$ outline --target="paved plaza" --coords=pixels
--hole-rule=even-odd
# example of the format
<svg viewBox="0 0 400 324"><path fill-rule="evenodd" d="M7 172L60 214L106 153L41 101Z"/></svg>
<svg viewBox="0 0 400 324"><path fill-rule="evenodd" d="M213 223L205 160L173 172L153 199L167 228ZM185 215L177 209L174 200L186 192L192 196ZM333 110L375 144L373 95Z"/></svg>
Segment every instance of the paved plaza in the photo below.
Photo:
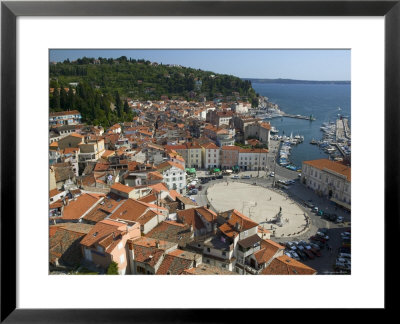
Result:
<svg viewBox="0 0 400 324"><path fill-rule="evenodd" d="M231 181L217 183L207 188L207 198L209 202L216 211L222 211L235 209L247 216L271 231L278 238L298 236L303 234L309 229L309 218L305 210L285 194L271 189L241 182Z"/></svg>

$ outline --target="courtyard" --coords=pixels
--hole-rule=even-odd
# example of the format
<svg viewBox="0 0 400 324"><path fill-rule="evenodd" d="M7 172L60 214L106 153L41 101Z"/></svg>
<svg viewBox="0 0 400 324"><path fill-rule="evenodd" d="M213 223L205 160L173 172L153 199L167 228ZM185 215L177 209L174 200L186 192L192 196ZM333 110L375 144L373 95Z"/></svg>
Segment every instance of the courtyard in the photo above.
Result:
<svg viewBox="0 0 400 324"><path fill-rule="evenodd" d="M233 209L237 210L258 223L266 229L270 230L273 235L277 238L292 237L304 234L308 230L310 221L306 211L284 193L273 189L241 182L237 181L228 181L224 182L218 182L207 188L207 198L209 202L216 211L223 211Z"/></svg>

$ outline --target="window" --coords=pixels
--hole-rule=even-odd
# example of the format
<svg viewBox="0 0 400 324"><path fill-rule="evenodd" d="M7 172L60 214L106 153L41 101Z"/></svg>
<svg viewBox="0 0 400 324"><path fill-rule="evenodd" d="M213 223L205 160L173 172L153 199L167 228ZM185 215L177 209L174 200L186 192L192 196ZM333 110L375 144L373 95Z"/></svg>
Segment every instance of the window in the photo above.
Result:
<svg viewBox="0 0 400 324"><path fill-rule="evenodd" d="M118 245L118 249L122 249L123 248L123 244L121 241Z"/></svg>
<svg viewBox="0 0 400 324"><path fill-rule="evenodd" d="M210 248L207 248L207 252L210 252Z"/></svg>
<svg viewBox="0 0 400 324"><path fill-rule="evenodd" d="M222 268L226 268L226 264L221 264Z"/></svg>
<svg viewBox="0 0 400 324"><path fill-rule="evenodd" d="M226 256L226 252L224 250L222 253L223 256Z"/></svg>
<svg viewBox="0 0 400 324"><path fill-rule="evenodd" d="M124 263L125 259L125 257L123 253L120 257L120 262L121 264Z"/></svg>

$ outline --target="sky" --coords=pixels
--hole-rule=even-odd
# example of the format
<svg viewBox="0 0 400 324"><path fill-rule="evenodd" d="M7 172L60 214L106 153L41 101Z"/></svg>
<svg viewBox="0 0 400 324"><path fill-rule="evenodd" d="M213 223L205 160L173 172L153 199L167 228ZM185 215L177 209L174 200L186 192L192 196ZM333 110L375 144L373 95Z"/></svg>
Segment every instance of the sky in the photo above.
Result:
<svg viewBox="0 0 400 324"><path fill-rule="evenodd" d="M183 50L179 49L161 50L93 49L51 49L50 54L50 61L63 61L67 59L74 60L85 56L90 57L117 58L123 56L134 59L142 59L165 64L177 64L187 67L195 68L222 74L230 74L242 78L263 78L267 79L284 78L299 80L330 81L351 81L351 50L261 50L257 49L243 50L230 49L226 50Z"/></svg>

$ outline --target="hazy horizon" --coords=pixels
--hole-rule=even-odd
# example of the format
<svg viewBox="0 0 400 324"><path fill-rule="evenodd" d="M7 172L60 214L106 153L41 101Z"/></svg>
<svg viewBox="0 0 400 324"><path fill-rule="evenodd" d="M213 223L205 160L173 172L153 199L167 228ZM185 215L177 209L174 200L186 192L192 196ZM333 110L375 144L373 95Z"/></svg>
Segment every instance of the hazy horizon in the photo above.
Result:
<svg viewBox="0 0 400 324"><path fill-rule="evenodd" d="M197 69L223 74L230 74L245 79L288 79L306 81L351 81L350 60L351 50L275 50L268 50L252 49L248 50L230 49L163 49L157 50L97 49L50 49L50 61L62 62L67 59L72 60L85 57L117 58L123 56L134 59L143 59L164 64L175 64Z"/></svg>

